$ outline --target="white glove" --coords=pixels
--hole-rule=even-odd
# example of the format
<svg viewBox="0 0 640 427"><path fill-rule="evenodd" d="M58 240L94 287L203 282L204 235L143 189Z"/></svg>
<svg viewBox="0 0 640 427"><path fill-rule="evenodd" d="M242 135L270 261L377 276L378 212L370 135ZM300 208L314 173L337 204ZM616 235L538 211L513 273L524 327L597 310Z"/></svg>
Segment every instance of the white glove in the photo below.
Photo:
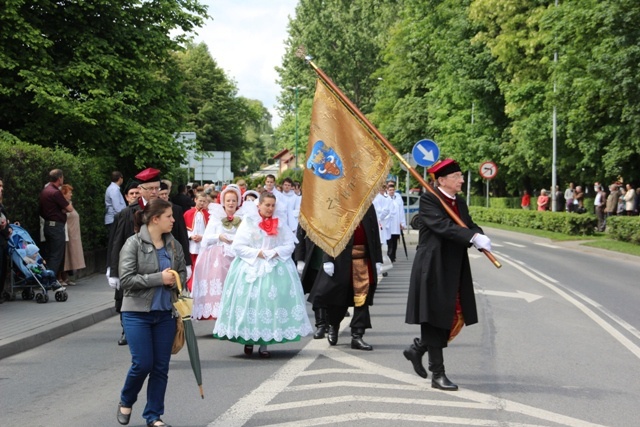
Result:
<svg viewBox="0 0 640 427"><path fill-rule="evenodd" d="M192 274L192 266L186 266L186 278L188 281Z"/></svg>
<svg viewBox="0 0 640 427"><path fill-rule="evenodd" d="M480 234L476 234L472 240L473 245L478 249L480 250L484 249L490 252L491 250L491 241L486 235Z"/></svg>
<svg viewBox="0 0 640 427"><path fill-rule="evenodd" d="M116 289L116 290L120 288L120 282L119 278L109 277L108 279L109 285L111 288Z"/></svg>
<svg viewBox="0 0 640 427"><path fill-rule="evenodd" d="M272 258L276 255L276 251L271 249L266 249L268 250L263 250L263 254L266 260L270 260Z"/></svg>
<svg viewBox="0 0 640 427"><path fill-rule="evenodd" d="M323 263L323 269L325 273L329 276L333 276L335 271L335 268L333 263L331 262L325 262L327 263Z"/></svg>
<svg viewBox="0 0 640 427"><path fill-rule="evenodd" d="M376 263L376 270L377 276L380 276L382 272L382 263Z"/></svg>
<svg viewBox="0 0 640 427"><path fill-rule="evenodd" d="M297 264L297 270L300 275L303 273L305 265L305 262L303 261L298 261Z"/></svg>

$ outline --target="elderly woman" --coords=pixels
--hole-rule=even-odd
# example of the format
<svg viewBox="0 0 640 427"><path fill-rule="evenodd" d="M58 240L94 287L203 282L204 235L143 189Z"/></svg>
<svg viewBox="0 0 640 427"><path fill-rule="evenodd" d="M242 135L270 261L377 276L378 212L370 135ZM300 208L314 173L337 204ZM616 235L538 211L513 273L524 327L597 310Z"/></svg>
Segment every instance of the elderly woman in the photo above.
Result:
<svg viewBox="0 0 640 427"><path fill-rule="evenodd" d="M543 188L540 193L540 195L537 200L537 210L540 211L545 211L548 209L549 203L549 196L547 195L547 191Z"/></svg>

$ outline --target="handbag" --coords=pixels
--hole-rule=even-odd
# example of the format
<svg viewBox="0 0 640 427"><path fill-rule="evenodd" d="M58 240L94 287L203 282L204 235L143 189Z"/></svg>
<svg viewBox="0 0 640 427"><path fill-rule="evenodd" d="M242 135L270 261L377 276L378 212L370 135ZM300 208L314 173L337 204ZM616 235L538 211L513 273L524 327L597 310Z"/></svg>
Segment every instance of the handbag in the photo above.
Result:
<svg viewBox="0 0 640 427"><path fill-rule="evenodd" d="M185 330L183 321L183 317L187 317L191 316L193 300L182 295L182 287L179 275L175 270L170 270L174 275L176 279L177 291L177 300L173 303L176 314L176 331L172 347L172 354L176 354L181 350L185 343Z"/></svg>
<svg viewBox="0 0 640 427"><path fill-rule="evenodd" d="M173 342L172 347L171 354L177 354L183 347L185 343L185 331L183 321L181 317L177 315L176 320L176 331Z"/></svg>

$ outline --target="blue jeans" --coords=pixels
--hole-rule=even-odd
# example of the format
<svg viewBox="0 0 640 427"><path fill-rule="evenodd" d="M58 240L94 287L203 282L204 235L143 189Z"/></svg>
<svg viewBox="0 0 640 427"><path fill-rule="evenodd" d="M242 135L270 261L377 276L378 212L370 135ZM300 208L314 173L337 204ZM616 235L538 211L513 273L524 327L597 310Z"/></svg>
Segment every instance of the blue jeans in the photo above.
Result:
<svg viewBox="0 0 640 427"><path fill-rule="evenodd" d="M153 311L151 312L122 312L122 317L124 328L132 358L132 364L127 375L121 394L120 401L124 407L132 407L137 400L140 390L148 376L147 393L147 403L142 415L148 424L160 418L164 411L164 401L168 378L169 365L172 345L176 329L176 320L172 316L171 311Z"/></svg>

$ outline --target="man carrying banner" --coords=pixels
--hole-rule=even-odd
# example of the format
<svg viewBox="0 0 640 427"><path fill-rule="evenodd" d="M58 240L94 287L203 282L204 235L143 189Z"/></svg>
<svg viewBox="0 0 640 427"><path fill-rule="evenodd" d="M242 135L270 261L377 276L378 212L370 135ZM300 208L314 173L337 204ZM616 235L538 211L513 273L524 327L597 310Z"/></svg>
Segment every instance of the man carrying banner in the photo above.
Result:
<svg viewBox="0 0 640 427"><path fill-rule="evenodd" d="M411 362L416 373L426 379L427 373L422 363L423 354L428 351L429 369L432 373L432 387L453 392L459 388L446 377L442 350L460 330L463 324L470 325L478 322L472 278L467 250L472 244L478 249L491 250L491 241L471 219L465 201L457 195L461 190L464 179L459 164L450 158L436 164L428 170L437 182L437 191L423 193L420 199L420 227L419 240L410 278L406 315L406 324L420 324L421 334L410 347L404 350L404 356ZM458 225L445 210L441 200L445 202L460 218L468 228Z"/></svg>

